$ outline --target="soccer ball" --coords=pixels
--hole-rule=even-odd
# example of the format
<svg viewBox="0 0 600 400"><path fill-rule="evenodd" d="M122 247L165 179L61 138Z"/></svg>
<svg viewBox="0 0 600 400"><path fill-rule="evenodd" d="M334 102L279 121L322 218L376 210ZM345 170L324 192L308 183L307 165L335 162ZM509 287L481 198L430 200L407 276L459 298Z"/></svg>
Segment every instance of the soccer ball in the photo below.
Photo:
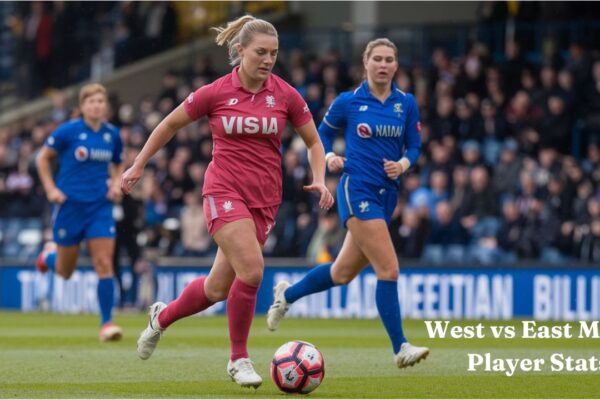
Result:
<svg viewBox="0 0 600 400"><path fill-rule="evenodd" d="M273 381L278 388L284 392L289 393L301 393L305 394L311 392L319 386L324 378L325 367L323 357L320 351L313 345L309 343L301 341L292 341L282 345L275 353L271 365L271 376Z"/></svg>

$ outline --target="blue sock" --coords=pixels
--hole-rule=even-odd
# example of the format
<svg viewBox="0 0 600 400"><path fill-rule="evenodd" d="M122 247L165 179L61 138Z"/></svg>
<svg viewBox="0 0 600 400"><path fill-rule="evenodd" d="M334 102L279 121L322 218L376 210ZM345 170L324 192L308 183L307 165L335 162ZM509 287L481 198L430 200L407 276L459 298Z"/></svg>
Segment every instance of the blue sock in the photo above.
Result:
<svg viewBox="0 0 600 400"><path fill-rule="evenodd" d="M44 261L49 270L53 272L55 270L56 258L56 251L51 251L46 254L46 257Z"/></svg>
<svg viewBox="0 0 600 400"><path fill-rule="evenodd" d="M326 290L334 286L335 285L331 277L331 267L332 263L327 263L318 266L310 270L301 281L291 286L285 291L284 296L288 303L292 303L301 298L308 295Z"/></svg>
<svg viewBox="0 0 600 400"><path fill-rule="evenodd" d="M401 344L407 341L403 333L397 287L397 281L378 280L376 288L376 305L381 319L391 340L393 348L395 354L399 352Z"/></svg>
<svg viewBox="0 0 600 400"><path fill-rule="evenodd" d="M113 276L108 278L103 278L98 280L97 293L98 299L101 315L101 324L103 325L112 320L112 311L114 300L114 280Z"/></svg>
<svg viewBox="0 0 600 400"><path fill-rule="evenodd" d="M57 254L56 251L49 251L46 255L44 262L48 268L49 273L49 281L47 295L47 300L52 303L54 284L54 278L55 278L54 274Z"/></svg>

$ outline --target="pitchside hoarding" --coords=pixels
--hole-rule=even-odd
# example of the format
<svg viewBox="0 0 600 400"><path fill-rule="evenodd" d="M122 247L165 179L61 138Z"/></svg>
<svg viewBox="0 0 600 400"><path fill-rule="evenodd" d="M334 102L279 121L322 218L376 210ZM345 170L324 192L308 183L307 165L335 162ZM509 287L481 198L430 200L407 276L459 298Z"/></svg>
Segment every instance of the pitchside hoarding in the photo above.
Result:
<svg viewBox="0 0 600 400"><path fill-rule="evenodd" d="M399 295L404 319L482 319L505 320L516 318L532 318L538 320L560 320L567 321L600 319L600 270L585 268L420 268L403 267L399 281ZM377 318L375 301L376 275L369 269L361 273L348 287L337 287L325 292L313 295L299 301L290 309L289 316L324 318ZM41 275L31 268L3 267L0 271L0 308L27 311L37 310L48 289L49 276ZM96 290L97 278L93 270L82 268L76 272L68 282L54 275L53 290L47 304L52 311L68 313L93 312L97 311ZM208 273L209 268L183 268L157 267L154 276L157 300L168 302L174 299L190 281ZM265 313L272 301L272 288L278 280L299 281L308 270L300 267L273 267L265 269L264 280L258 294L257 313ZM201 314L206 315L225 313L225 303L218 303Z"/></svg>

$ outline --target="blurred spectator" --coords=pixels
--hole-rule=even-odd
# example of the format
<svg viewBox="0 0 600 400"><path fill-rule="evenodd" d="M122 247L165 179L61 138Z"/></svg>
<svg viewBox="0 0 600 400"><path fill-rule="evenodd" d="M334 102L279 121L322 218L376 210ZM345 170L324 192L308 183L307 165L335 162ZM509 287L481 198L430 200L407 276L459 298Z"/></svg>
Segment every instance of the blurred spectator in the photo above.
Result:
<svg viewBox="0 0 600 400"><path fill-rule="evenodd" d="M448 177L445 171L439 170L440 171L435 171L431 174L430 183L428 207L432 211L430 214L431 220L433 221L437 220L437 205L441 202L445 202L449 200L450 196L448 186Z"/></svg>
<svg viewBox="0 0 600 400"><path fill-rule="evenodd" d="M569 56L566 61L565 66L573 75L575 80L575 85L579 88L585 87L589 81L590 77L589 75L591 66L591 59L583 43L579 41L574 41L569 46Z"/></svg>
<svg viewBox="0 0 600 400"><path fill-rule="evenodd" d="M515 194L518 189L518 181L520 172L522 168L520 157L518 155L518 143L510 138L504 142L500 155L500 160L494 169L493 185L493 189L498 195L509 194Z"/></svg>
<svg viewBox="0 0 600 400"><path fill-rule="evenodd" d="M461 98L456 101L456 114L457 118L456 133L460 141L472 139L480 139L481 134L478 130L476 118L473 111L464 99Z"/></svg>
<svg viewBox="0 0 600 400"><path fill-rule="evenodd" d="M499 114L496 106L491 100L486 98L481 103L481 117L478 121L477 132L483 142L483 155L487 163L491 164L495 164L499 157L501 142L507 135L507 123L503 116Z"/></svg>
<svg viewBox="0 0 600 400"><path fill-rule="evenodd" d="M469 172L465 166L461 165L457 165L454 169L452 175L453 185L450 203L452 207L454 213L458 215L464 215L465 211L465 207L467 194L469 190Z"/></svg>
<svg viewBox="0 0 600 400"><path fill-rule="evenodd" d="M140 258L141 250L137 240L140 233L144 225L144 206L143 201L140 197L139 188L130 196L124 196L120 205L114 206L118 211L112 211L115 216L116 224L115 251L113 259L115 274L119 284L120 297L119 307L130 306L134 306L137 302L137 297L139 277L134 267ZM123 272L121 269L121 258L123 255L123 250L125 250L129 261L127 265L131 266L131 280L127 281L123 279Z"/></svg>
<svg viewBox="0 0 600 400"><path fill-rule="evenodd" d="M512 199L508 198L504 201L502 208L503 220L496 237L499 248L504 252L503 259L506 262L515 262L517 259L517 255L522 236L524 222L524 218L520 214L516 203Z"/></svg>
<svg viewBox="0 0 600 400"><path fill-rule="evenodd" d="M436 204L435 214L437 215L436 220L432 222L431 229L429 233L423 255L423 261L441 264L446 262L455 263L463 262L465 259L465 249L468 242L468 236L466 231L460 223L459 219L455 216L451 206L447 201L442 201Z"/></svg>
<svg viewBox="0 0 600 400"><path fill-rule="evenodd" d="M572 129L571 117L566 113L566 107L565 100L561 97L557 95L550 95L547 99L547 107L539 126L540 138L540 146L545 147L551 147L566 155L571 152L570 145L570 133Z"/></svg>
<svg viewBox="0 0 600 400"><path fill-rule="evenodd" d="M481 149L480 145L477 141L473 140L467 140L462 146L462 155L463 161L468 170L471 170L478 166L482 165L484 161L481 155Z"/></svg>
<svg viewBox="0 0 600 400"><path fill-rule="evenodd" d="M473 238L477 239L481 237L494 236L497 229L497 221L496 219L498 206L496 197L491 189L488 171L485 167L479 166L473 169L470 174L470 189L467 193L465 199L465 205L460 216L463 227L467 229Z"/></svg>
<svg viewBox="0 0 600 400"><path fill-rule="evenodd" d="M276 222L271 235L277 239L271 252L272 256L298 256L296 249L297 233L297 220L299 215L310 210L308 195L302 188L307 183L307 169L305 165L301 163L300 154L296 151L291 149L283 155L283 199L276 218ZM335 193L335 188L331 193Z"/></svg>
<svg viewBox="0 0 600 400"><path fill-rule="evenodd" d="M583 100L582 102L585 127L597 140L600 136L600 59L593 64L591 84L586 86L583 90Z"/></svg>
<svg viewBox="0 0 600 400"><path fill-rule="evenodd" d="M398 255L403 258L417 259L421 257L429 229L429 220L422 210L406 206L404 207L396 207L393 214L389 229Z"/></svg>
<svg viewBox="0 0 600 400"><path fill-rule="evenodd" d="M556 247L558 245L560 230L560 222L557 217L545 206L542 199L535 197L532 202L525 217L525 220L521 234L521 238L517 250L520 258L539 258L543 261L550 262L559 262L562 258Z"/></svg>
<svg viewBox="0 0 600 400"><path fill-rule="evenodd" d="M600 218L597 218L593 220L592 219L589 230L584 233L581 239L581 243L579 244L578 253L580 259L587 262L597 264L600 260Z"/></svg>
<svg viewBox="0 0 600 400"><path fill-rule="evenodd" d="M331 211L334 207L319 217L319 225L310 242L306 256L309 263L316 265L334 261L341 248L342 243L346 233L343 227L336 212Z"/></svg>
<svg viewBox="0 0 600 400"><path fill-rule="evenodd" d="M185 205L182 209L180 218L181 228L181 243L182 247L178 252L178 256L205 256L209 254L209 249L213 243L211 237L208 232L202 204L202 199L200 190L185 193L184 198Z"/></svg>
<svg viewBox="0 0 600 400"><path fill-rule="evenodd" d="M550 210L552 212L558 217L560 221L567 221L572 219L572 199L564 189L565 183L563 178L558 175L552 175L542 195Z"/></svg>
<svg viewBox="0 0 600 400"><path fill-rule="evenodd" d="M531 68L529 64L524 57L519 44L513 40L508 40L505 45L505 53L506 61L502 67L503 83L508 97L512 97L519 88L519 84L523 71Z"/></svg>
<svg viewBox="0 0 600 400"><path fill-rule="evenodd" d="M447 135L455 135L457 123L454 113L454 100L449 96L444 96L439 98L436 107L435 116L431 124L432 136L433 139L439 139Z"/></svg>

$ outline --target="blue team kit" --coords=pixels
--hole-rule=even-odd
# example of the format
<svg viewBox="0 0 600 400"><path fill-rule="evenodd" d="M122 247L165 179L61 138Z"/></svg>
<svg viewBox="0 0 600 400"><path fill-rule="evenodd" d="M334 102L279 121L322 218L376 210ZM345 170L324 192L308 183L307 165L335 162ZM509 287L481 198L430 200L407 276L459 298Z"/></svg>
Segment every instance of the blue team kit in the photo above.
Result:
<svg viewBox="0 0 600 400"><path fill-rule="evenodd" d="M108 190L109 170L109 163L120 164L122 159L122 145L118 128L104 122L98 131L92 130L81 118L61 124L46 140L46 145L58 153L60 167L56 180L56 185L68 199L61 205L56 205L53 214L53 229L54 239L58 244L68 246L78 244L81 240L101 237L114 237L115 229L112 214L112 205L106 196Z"/></svg>
<svg viewBox="0 0 600 400"><path fill-rule="evenodd" d="M382 160L398 161L402 157L406 157L413 166L419 157L421 144L420 133L420 119L418 107L412 95L400 91L393 82L391 94L383 103L369 92L368 83L364 81L357 89L340 94L332 104L319 127L319 133L326 152L331 152L333 139L339 130L344 128L344 136L346 143L346 150L343 175L337 190L338 207L340 218L344 224L351 215L363 220L384 218L388 224L396 204L400 179L393 180L387 177Z"/></svg>

